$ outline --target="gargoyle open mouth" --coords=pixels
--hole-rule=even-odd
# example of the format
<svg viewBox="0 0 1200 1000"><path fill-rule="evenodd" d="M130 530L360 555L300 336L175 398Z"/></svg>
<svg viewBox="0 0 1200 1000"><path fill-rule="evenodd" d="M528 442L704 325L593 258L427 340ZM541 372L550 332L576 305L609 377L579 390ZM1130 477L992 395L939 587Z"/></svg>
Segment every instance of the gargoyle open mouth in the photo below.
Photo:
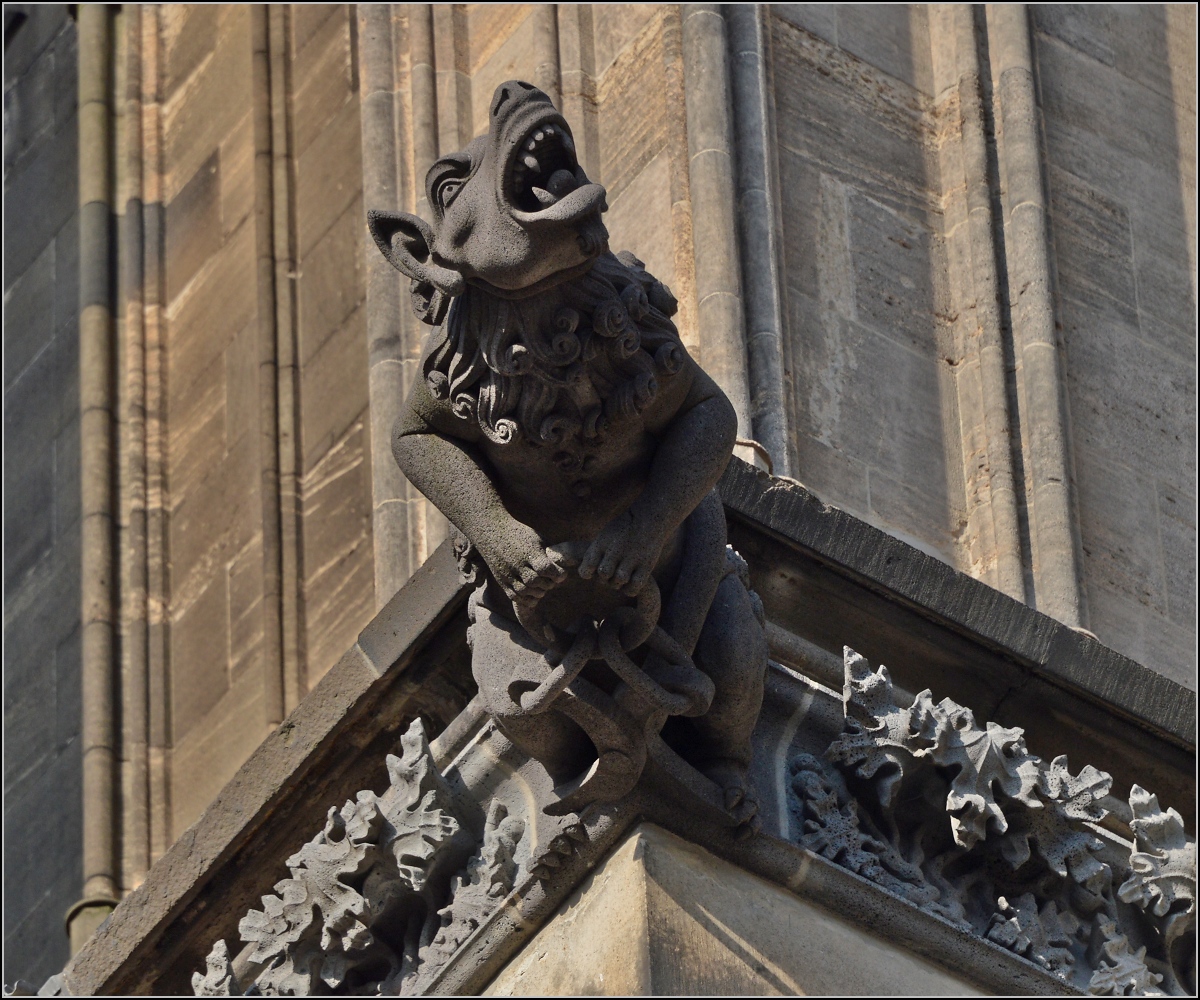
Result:
<svg viewBox="0 0 1200 1000"><path fill-rule="evenodd" d="M577 160L574 143L566 128L550 120L543 119L541 123L533 125L516 145L515 153L509 165L506 187L508 199L513 208L522 213L536 214L554 206L581 187L589 183Z"/></svg>

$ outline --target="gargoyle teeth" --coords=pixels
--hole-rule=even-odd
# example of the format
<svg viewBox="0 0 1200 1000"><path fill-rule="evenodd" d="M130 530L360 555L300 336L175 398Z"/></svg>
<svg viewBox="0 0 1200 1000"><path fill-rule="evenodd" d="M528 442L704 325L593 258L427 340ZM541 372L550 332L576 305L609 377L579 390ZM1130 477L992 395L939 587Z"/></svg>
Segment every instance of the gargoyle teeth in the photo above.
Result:
<svg viewBox="0 0 1200 1000"><path fill-rule="evenodd" d="M519 141L510 174L509 191L515 207L528 212L541 211L551 206L586 181L576 159L575 146L566 130L556 123L544 123L536 126Z"/></svg>

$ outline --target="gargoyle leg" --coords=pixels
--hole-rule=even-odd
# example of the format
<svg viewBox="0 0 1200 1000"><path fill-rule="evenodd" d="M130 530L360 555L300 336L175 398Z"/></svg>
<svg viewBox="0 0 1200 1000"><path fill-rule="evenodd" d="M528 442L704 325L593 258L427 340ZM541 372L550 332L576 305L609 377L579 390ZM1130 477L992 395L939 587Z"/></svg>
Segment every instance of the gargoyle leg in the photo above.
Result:
<svg viewBox="0 0 1200 1000"><path fill-rule="evenodd" d="M745 771L751 765L751 737L762 703L768 653L764 631L755 615L749 594L735 574L729 574L720 584L698 641L694 658L696 663L713 681L716 689L710 710L704 716L687 721L700 737L694 745L695 753L689 755L695 766L709 774L720 784L726 784L724 770Z"/></svg>

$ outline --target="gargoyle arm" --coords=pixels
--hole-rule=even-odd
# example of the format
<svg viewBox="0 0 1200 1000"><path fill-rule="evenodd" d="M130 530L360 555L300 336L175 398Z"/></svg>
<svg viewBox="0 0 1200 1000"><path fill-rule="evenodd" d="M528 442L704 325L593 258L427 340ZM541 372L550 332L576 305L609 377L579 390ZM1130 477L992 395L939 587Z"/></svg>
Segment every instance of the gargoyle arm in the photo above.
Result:
<svg viewBox="0 0 1200 1000"><path fill-rule="evenodd" d="M509 597L537 597L565 577L565 571L546 550L544 541L534 529L512 517L486 470L487 461L470 436L470 424L455 417L446 404L435 399L422 378L415 382L392 434L392 451L404 475L472 541Z"/></svg>
<svg viewBox="0 0 1200 1000"><path fill-rule="evenodd" d="M657 413L658 420L648 419L646 428L659 440L645 487L629 508L609 522L590 545L579 567L580 577L589 578L594 574L634 593L639 591L656 565L664 543L711 490L727 466L736 438L736 414L726 397L708 375L688 357L685 370L674 378L684 397L681 403Z"/></svg>
<svg viewBox="0 0 1200 1000"><path fill-rule="evenodd" d="M737 419L732 404L708 374L689 358L687 362L691 379L686 397L674 415L661 430L650 427L660 437L648 483L630 509L635 517L663 527L666 533L673 532L716 484L728 465L737 436Z"/></svg>

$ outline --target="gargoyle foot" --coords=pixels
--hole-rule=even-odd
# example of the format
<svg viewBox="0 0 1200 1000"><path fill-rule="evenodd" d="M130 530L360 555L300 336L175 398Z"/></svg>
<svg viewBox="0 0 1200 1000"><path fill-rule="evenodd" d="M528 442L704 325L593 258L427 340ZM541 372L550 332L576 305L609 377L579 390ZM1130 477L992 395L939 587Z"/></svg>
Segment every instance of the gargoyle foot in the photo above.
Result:
<svg viewBox="0 0 1200 1000"><path fill-rule="evenodd" d="M762 828L756 789L748 776L746 766L740 762L731 760L717 760L701 768L702 773L722 789L725 809L738 825L737 839L742 840L756 835Z"/></svg>

